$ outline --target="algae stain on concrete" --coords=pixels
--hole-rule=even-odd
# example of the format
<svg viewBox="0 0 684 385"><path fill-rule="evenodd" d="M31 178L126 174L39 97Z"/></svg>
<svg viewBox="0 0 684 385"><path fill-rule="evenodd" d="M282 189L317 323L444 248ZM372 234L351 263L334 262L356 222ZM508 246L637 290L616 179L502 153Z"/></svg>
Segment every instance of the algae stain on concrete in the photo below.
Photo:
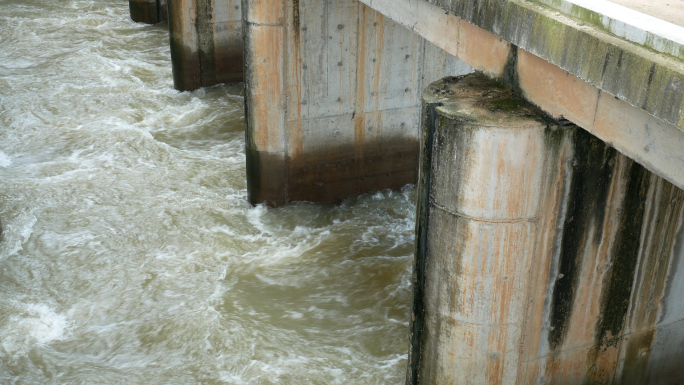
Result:
<svg viewBox="0 0 684 385"><path fill-rule="evenodd" d="M607 147L598 139L581 129L575 129L575 157L573 164L572 178L566 218L562 234L558 278L553 290L551 308L550 329L548 340L550 346L554 351L562 347L572 314L578 277L586 239L600 240L602 236L602 226L592 224L602 224L603 220L613 171L611 166L617 154L615 150ZM593 230L596 234L590 234Z"/></svg>

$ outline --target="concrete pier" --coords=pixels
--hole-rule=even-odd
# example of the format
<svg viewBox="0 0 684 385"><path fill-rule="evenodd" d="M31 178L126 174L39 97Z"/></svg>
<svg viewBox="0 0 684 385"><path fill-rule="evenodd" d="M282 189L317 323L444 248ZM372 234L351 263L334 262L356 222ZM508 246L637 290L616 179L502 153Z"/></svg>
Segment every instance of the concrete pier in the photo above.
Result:
<svg viewBox="0 0 684 385"><path fill-rule="evenodd" d="M428 86L424 95L413 312L408 384L674 384L684 381L684 368L679 361L684 353L684 302L681 295L684 276L684 192L576 126L560 126L537 109L479 74L447 79Z"/></svg>
<svg viewBox="0 0 684 385"><path fill-rule="evenodd" d="M222 83L242 82L243 78L243 49L241 0L174 0L169 3L168 12L172 63L175 88L181 91L189 91Z"/></svg>
<svg viewBox="0 0 684 385"><path fill-rule="evenodd" d="M141 22L149 24L155 24L167 20L167 0L129 0L130 14L133 21L137 22Z"/></svg>
<svg viewBox="0 0 684 385"><path fill-rule="evenodd" d="M470 72L471 68L424 39L355 0L324 1L316 0L245 0L246 43L247 169L249 201L254 204L263 203L275 206L294 201L338 202L350 195L400 186L416 181L420 103L420 96L425 85L445 75L456 75Z"/></svg>

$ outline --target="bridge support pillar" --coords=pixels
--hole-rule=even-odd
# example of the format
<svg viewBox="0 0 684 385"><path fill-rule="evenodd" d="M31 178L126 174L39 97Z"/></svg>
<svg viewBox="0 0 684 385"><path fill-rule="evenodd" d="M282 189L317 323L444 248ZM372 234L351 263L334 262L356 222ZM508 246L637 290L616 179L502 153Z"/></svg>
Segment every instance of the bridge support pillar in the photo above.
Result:
<svg viewBox="0 0 684 385"><path fill-rule="evenodd" d="M167 0L129 0L129 7L132 20L136 22L141 22L149 24L155 24L167 20Z"/></svg>
<svg viewBox="0 0 684 385"><path fill-rule="evenodd" d="M247 174L250 203L264 203L274 206L294 201L338 202L349 195L397 187L416 181L420 108L420 96L424 85L443 76L470 72L471 68L410 31L355 0L322 1L318 0L245 0L246 46Z"/></svg>
<svg viewBox="0 0 684 385"><path fill-rule="evenodd" d="M175 88L181 91L189 91L222 83L242 82L243 78L243 53L241 0L171 0L168 9L172 65Z"/></svg>
<svg viewBox="0 0 684 385"><path fill-rule="evenodd" d="M684 351L684 192L576 126L559 126L527 103L477 74L433 83L425 90L417 223L417 243L408 384L574 384L579 383L666 384L684 380L684 369L676 362Z"/></svg>

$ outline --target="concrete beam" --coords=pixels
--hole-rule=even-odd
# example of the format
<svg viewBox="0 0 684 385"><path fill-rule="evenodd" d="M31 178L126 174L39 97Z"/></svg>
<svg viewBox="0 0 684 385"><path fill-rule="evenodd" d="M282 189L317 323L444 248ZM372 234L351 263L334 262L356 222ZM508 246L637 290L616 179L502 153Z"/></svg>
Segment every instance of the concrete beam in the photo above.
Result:
<svg viewBox="0 0 684 385"><path fill-rule="evenodd" d="M575 384L579 383L666 384L684 381L684 369L676 361L684 352L684 304L680 289L684 280L684 192L575 126L558 126L530 104L479 74L437 82L426 88L418 202L416 263L414 281L414 305L408 379L409 384Z"/></svg>
<svg viewBox="0 0 684 385"><path fill-rule="evenodd" d="M425 84L444 75L456 75L473 71L470 67L411 32L355 0L322 1L318 0L245 0L246 44L247 174L249 199L252 204L265 203L275 206L294 201L338 202L350 195L402 186L416 181L420 96Z"/></svg>
<svg viewBox="0 0 684 385"><path fill-rule="evenodd" d="M243 60L242 13L240 0L171 0L168 6L171 53L175 88L182 91L189 91L218 84L239 82L243 80Z"/></svg>
<svg viewBox="0 0 684 385"><path fill-rule="evenodd" d="M129 7L132 20L136 22L141 22L149 24L155 24L167 20L167 0L129 0Z"/></svg>
<svg viewBox="0 0 684 385"><path fill-rule="evenodd" d="M603 140L679 187L684 189L684 154L676 148L684 148L684 65L680 59L650 51L646 48L607 34L581 21L577 21L548 8L522 1L438 1L436 5L423 0L360 0L372 8L421 35L431 42L491 77L508 83L541 108L557 118L570 120Z"/></svg>

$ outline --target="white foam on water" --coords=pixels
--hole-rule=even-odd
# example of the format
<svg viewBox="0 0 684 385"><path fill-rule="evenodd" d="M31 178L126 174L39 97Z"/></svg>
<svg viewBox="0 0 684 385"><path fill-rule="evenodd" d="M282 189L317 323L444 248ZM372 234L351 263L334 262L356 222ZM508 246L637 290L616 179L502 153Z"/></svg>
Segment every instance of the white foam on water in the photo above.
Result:
<svg viewBox="0 0 684 385"><path fill-rule="evenodd" d="M21 356L27 355L31 348L36 345L47 345L54 341L63 339L74 325L62 314L57 313L46 304L40 304L28 303L21 306L17 313L10 315L6 323L0 330L2 353L15 359Z"/></svg>
<svg viewBox="0 0 684 385"><path fill-rule="evenodd" d="M4 222L3 240L0 244L0 261L16 255L22 250L23 246L34 232L34 227L37 221L36 216L30 212L26 212L8 222Z"/></svg>
<svg viewBox="0 0 684 385"><path fill-rule="evenodd" d="M0 167L6 168L12 165L12 159L7 155L4 152L0 151Z"/></svg>
<svg viewBox="0 0 684 385"><path fill-rule="evenodd" d="M245 380L240 376L236 374L224 371L220 371L222 372L219 372L219 378L221 382L228 384L240 385L245 384L249 384L250 382Z"/></svg>

